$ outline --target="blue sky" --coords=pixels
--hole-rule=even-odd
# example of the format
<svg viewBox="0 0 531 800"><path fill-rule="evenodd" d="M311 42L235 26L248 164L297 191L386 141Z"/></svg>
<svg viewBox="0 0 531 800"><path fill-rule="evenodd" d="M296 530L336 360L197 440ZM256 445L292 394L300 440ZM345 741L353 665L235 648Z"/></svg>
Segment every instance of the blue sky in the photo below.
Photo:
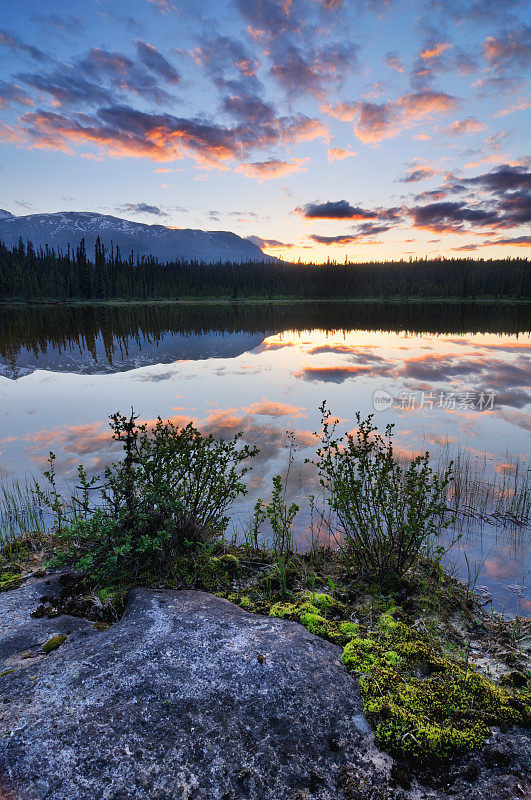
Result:
<svg viewBox="0 0 531 800"><path fill-rule="evenodd" d="M255 0L151 0L36 3L22 0L9 4L2 17L0 35L0 206L16 214L85 209L167 226L227 230L252 237L270 253L294 260L367 260L427 255L524 256L530 241L529 111L530 13L526 2L490 0Z"/></svg>

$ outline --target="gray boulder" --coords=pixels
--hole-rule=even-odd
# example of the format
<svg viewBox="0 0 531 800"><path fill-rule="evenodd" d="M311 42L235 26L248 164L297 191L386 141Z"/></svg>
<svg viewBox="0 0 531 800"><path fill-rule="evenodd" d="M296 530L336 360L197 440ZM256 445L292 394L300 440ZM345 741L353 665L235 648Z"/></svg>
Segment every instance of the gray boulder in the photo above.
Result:
<svg viewBox="0 0 531 800"><path fill-rule="evenodd" d="M6 669L14 669L0 678L0 791L11 792L19 800L95 800L101 798L156 798L162 800L292 799L338 800L354 796L344 790L353 780L371 787L389 760L375 749L356 685L340 662L341 649L313 636L296 623L252 615L219 598L202 592L132 590L124 617L105 631L95 631L93 624L65 616L37 620L28 615L50 589L42 581L1 595L0 652ZM66 642L46 656L41 647L51 635L69 633ZM357 779L350 772L353 760L359 764ZM32 657L22 658L22 650L32 651Z"/></svg>
<svg viewBox="0 0 531 800"><path fill-rule="evenodd" d="M30 581L20 588L0 595L0 800L269 800L429 800L457 795L421 785L377 748L364 716L357 684L340 664L341 649L316 637L294 622L252 615L222 599L202 592L136 589L131 592L122 620L101 632L89 621L58 613L60 579ZM461 798L494 800L491 790L496 786L497 798L522 797L525 739L516 731L511 738L493 739L490 763L478 754L454 772ZM42 649L52 637L59 646L47 654Z"/></svg>

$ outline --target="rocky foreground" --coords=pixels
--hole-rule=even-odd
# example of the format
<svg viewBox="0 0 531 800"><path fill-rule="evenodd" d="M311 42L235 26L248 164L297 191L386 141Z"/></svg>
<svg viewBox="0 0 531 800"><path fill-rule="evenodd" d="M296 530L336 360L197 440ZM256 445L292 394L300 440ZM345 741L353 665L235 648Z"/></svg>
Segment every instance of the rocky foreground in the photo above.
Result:
<svg viewBox="0 0 531 800"><path fill-rule="evenodd" d="M521 729L494 733L484 749L461 760L445 777L423 783L377 748L364 716L357 684L341 664L341 648L316 637L295 622L250 614L225 600L203 592L138 589L131 591L123 619L103 630L92 622L64 614L32 615L43 603L50 609L59 590L58 578L31 579L18 588L0 594L0 800L121 800L136 798L167 800L424 800L453 797L465 800L515 800L531 796L529 739Z"/></svg>

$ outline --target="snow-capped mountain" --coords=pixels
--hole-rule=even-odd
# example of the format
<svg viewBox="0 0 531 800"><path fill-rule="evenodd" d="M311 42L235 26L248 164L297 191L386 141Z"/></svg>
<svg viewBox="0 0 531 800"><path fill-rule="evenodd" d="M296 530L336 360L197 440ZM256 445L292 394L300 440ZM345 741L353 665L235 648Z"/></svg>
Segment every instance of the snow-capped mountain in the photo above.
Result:
<svg viewBox="0 0 531 800"><path fill-rule="evenodd" d="M135 256L153 255L163 262L175 260L197 260L207 262L228 261L236 262L253 261L276 261L273 257L267 255L254 243L229 231L208 231L189 229L173 229L162 225L138 223L107 215L89 212L64 212L15 216L4 210L0 210L0 239L9 247L17 244L20 238L31 241L35 247L48 245L52 248L65 250L69 244L74 249L84 237L88 256L92 257L97 236L106 248L119 246L124 259L133 249Z"/></svg>

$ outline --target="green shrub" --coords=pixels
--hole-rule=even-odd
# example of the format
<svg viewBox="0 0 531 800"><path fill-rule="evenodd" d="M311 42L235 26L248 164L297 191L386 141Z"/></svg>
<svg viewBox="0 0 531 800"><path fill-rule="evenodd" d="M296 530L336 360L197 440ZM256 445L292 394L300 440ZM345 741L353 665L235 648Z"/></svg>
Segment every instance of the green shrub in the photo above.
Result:
<svg viewBox="0 0 531 800"><path fill-rule="evenodd" d="M447 488L451 478L452 464L440 477L430 468L428 451L414 459L404 468L395 456L392 443L392 424L386 427L384 439L372 424L372 415L363 421L358 411L356 432L336 437L336 422L330 421L331 414L324 402L321 407L323 428L315 462L321 482L327 493L327 499L340 525L344 548L355 566L365 579L381 582L391 582L404 574L417 560L430 539L451 523L443 519L446 503Z"/></svg>
<svg viewBox="0 0 531 800"><path fill-rule="evenodd" d="M97 586L127 585L141 578L161 576L173 565L177 556L192 553L201 545L217 539L225 532L229 519L226 512L235 499L247 491L242 479L249 468L242 463L258 452L256 448L239 445L240 433L230 441L217 440L212 435L204 436L190 423L182 428L159 418L153 427L137 423L134 413L128 418L118 413L111 417L112 437L123 444L124 458L107 467L103 478L88 479L83 467L79 467L81 497L74 498L74 509L68 512L55 486L54 455L50 453L50 468L45 474L52 488L47 494L38 488L41 498L55 515L55 534L58 541L52 566L72 565ZM91 503L91 491L98 491L97 502ZM225 568L233 569L231 561Z"/></svg>

